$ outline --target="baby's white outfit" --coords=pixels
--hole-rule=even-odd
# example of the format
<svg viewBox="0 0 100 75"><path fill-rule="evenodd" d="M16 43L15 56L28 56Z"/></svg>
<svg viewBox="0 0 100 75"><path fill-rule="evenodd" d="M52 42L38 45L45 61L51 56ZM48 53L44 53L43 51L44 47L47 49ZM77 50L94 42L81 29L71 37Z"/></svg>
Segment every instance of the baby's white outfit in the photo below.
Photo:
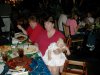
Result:
<svg viewBox="0 0 100 75"><path fill-rule="evenodd" d="M55 50L59 48L55 42L53 43L52 43L49 45L47 50L46 51L44 57L43 55L43 59L46 65L53 66L63 66L65 61L66 59L67 61L67 59L64 53L55 54L54 51ZM48 53L49 49L51 52L51 59L48 60Z"/></svg>

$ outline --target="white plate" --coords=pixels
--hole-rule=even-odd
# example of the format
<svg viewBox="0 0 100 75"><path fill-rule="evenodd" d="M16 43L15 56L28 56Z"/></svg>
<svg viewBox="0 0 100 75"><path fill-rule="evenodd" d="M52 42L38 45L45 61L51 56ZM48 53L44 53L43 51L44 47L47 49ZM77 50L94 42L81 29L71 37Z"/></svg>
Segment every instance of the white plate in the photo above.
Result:
<svg viewBox="0 0 100 75"><path fill-rule="evenodd" d="M20 48L24 49L24 54L32 54L38 52L38 47L34 45L26 44L22 45L19 45L18 48Z"/></svg>
<svg viewBox="0 0 100 75"><path fill-rule="evenodd" d="M29 75L27 70L26 72L22 72L16 73L12 73L12 75Z"/></svg>
<svg viewBox="0 0 100 75"><path fill-rule="evenodd" d="M4 65L6 64L0 64L0 75L3 71L4 69Z"/></svg>
<svg viewBox="0 0 100 75"><path fill-rule="evenodd" d="M36 46L32 45L27 45L29 46L24 47L24 53L26 54L30 54L38 52L38 48Z"/></svg>
<svg viewBox="0 0 100 75"><path fill-rule="evenodd" d="M15 39L16 39L20 42L24 41L28 38L27 35L21 34L17 34L15 35ZM18 38L19 38L19 39L18 40ZM21 38L22 38L22 39L21 40Z"/></svg>

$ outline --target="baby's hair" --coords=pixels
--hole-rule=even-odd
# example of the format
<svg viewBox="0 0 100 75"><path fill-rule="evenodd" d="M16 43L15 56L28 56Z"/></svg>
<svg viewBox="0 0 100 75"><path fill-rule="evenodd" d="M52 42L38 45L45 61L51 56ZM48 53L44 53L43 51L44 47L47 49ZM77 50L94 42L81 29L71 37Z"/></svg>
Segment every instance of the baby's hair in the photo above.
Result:
<svg viewBox="0 0 100 75"><path fill-rule="evenodd" d="M57 42L58 43L63 43L61 44L65 45L64 40L61 38L59 38Z"/></svg>

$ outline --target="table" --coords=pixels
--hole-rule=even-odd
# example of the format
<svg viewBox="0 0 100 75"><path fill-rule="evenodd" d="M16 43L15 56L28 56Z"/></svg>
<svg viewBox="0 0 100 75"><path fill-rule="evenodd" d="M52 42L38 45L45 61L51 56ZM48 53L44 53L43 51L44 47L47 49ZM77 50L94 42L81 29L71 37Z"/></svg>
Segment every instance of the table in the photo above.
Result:
<svg viewBox="0 0 100 75"><path fill-rule="evenodd" d="M37 57L41 57L39 52L35 52L37 53L27 54L26 53L24 57L23 58L23 62L25 62L25 60L29 62L30 61L31 61L31 57L32 58L36 59ZM6 63L3 62L3 60L0 60L0 72L1 70L0 74L2 74L3 72L3 74L7 72L9 68ZM20 59L17 55L17 57L15 57L12 55L12 51L8 51L9 59L10 60L15 59L16 61ZM7 75L9 75L8 73ZM0 58L1 58L1 57L0 56ZM22 63L22 62L21 61L21 63ZM26 63L27 63L27 62L26 61ZM30 63L31 63L31 62L30 62Z"/></svg>
<svg viewBox="0 0 100 75"><path fill-rule="evenodd" d="M32 70L28 72L31 73L31 75L39 75L37 73L41 72L41 71L45 71L46 73L49 73L44 75L51 75L46 65L44 63L42 59L41 56L39 56L39 53L33 53L33 54L29 54L25 56L26 59L26 56L27 56L28 59L30 57L34 58L34 59L32 59L32 62L29 65L31 65ZM4 69L3 72L1 73L1 75L3 74L3 75L11 75L8 70L9 70L9 67L5 63L2 63L0 65L2 64ZM33 69L37 66L34 64L34 59L35 59L36 63L38 64L38 66L42 66L39 68L39 70L38 70L38 68L37 69L35 69L37 71L33 72ZM32 64L34 64L34 68L33 68L33 65ZM17 57L16 57L16 60L17 60ZM45 68L43 69L43 68ZM38 71L40 71L38 72ZM24 61L25 62L25 61ZM46 71L47 71L47 72ZM5 74L6 73L6 74Z"/></svg>
<svg viewBox="0 0 100 75"><path fill-rule="evenodd" d="M20 63L26 63L25 62L27 58L27 61L30 61L28 65L28 68L30 67L31 69L32 70L28 69L27 70L26 66L24 71L28 71L30 75L51 75L50 72L42 59L40 51L39 50L36 52L32 52L27 54L27 52L23 57L23 58L21 58L22 60L23 59L23 62ZM13 53L17 51L18 47L23 47L25 49L26 48L27 50L26 46L28 47L33 44L28 44L24 41L25 42L14 44L9 44L5 46L10 46L11 48L11 50L6 51L8 56L9 61L12 61L12 59L15 59L16 61L14 61L19 63L17 60L19 60L20 58L18 57L19 56L15 54L17 53ZM0 66L2 66L2 68L3 72L2 70L0 74L3 75L11 75L12 74L11 70L9 74L9 72L10 68L7 61L7 63L6 63L2 61L1 62L2 58L0 61ZM34 44L33 46L35 47ZM0 57L1 58L1 55Z"/></svg>

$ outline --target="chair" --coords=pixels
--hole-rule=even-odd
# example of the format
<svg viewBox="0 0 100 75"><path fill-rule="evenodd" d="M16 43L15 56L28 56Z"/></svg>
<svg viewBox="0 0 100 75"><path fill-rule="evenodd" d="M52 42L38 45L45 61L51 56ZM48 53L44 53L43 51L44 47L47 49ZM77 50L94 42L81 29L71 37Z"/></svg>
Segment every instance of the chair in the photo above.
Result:
<svg viewBox="0 0 100 75"><path fill-rule="evenodd" d="M70 48L72 44L72 47L75 47L76 43L81 43L78 45L82 46L83 38L84 37L80 38L80 36L78 39L78 37L74 39L70 37L70 30L69 26L63 25L65 35L67 39L66 42L68 44L70 42ZM71 41L69 41L69 40L70 40Z"/></svg>
<svg viewBox="0 0 100 75"><path fill-rule="evenodd" d="M68 73L64 72L60 75L78 75L80 74Z"/></svg>
<svg viewBox="0 0 100 75"><path fill-rule="evenodd" d="M74 38L76 39L72 39L72 47L74 48L78 46L80 46L81 49L82 45L82 44L84 40L83 38Z"/></svg>
<svg viewBox="0 0 100 75"><path fill-rule="evenodd" d="M64 33L66 37L69 37L70 35L69 26L63 25Z"/></svg>
<svg viewBox="0 0 100 75"><path fill-rule="evenodd" d="M87 75L87 69L86 62L82 61L74 60L66 60L64 64L64 66L63 70L62 75Z"/></svg>
<svg viewBox="0 0 100 75"><path fill-rule="evenodd" d="M70 37L66 38L66 45L69 49L71 46L72 41Z"/></svg>

